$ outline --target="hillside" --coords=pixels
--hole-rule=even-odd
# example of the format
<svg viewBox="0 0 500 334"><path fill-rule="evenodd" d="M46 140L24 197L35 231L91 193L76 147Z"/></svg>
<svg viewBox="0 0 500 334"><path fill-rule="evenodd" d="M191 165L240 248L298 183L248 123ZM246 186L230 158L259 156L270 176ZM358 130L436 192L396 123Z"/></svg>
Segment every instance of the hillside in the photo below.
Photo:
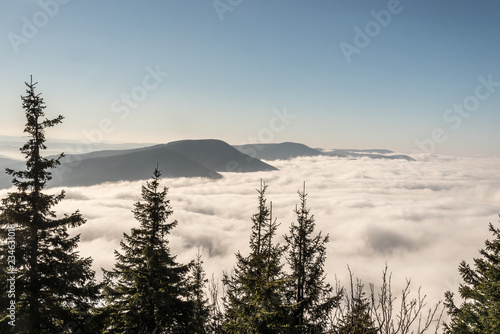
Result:
<svg viewBox="0 0 500 334"><path fill-rule="evenodd" d="M82 159L74 168L71 163L64 163L53 172L54 177L48 186L86 186L93 185L105 182L113 182L125 180L132 181L148 179L152 174L154 168L157 164L165 177L203 177L215 179L223 177L220 174L212 170L181 154L163 147L153 148L155 149L141 150L132 153L120 154L108 156Z"/></svg>
<svg viewBox="0 0 500 334"><path fill-rule="evenodd" d="M268 171L276 170L276 168L253 157L243 153L226 143L220 140L183 140L166 144L165 147L182 154L213 170L223 172L245 172Z"/></svg>
<svg viewBox="0 0 500 334"><path fill-rule="evenodd" d="M301 156L317 156L323 154L319 151L309 147L303 144L287 142L283 143L275 144L257 144L239 145L233 146L238 150L251 156L259 159L270 160L285 160Z"/></svg>

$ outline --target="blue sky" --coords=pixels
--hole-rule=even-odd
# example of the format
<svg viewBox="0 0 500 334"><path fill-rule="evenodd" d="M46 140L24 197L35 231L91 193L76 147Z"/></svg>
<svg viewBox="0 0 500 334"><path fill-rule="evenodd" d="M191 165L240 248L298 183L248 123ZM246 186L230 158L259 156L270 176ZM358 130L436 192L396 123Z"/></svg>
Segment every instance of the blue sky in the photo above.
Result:
<svg viewBox="0 0 500 334"><path fill-rule="evenodd" d="M500 19L500 3L491 1L303 1L223 0L211 1L51 0L33 1L3 1L0 5L0 62L2 69L0 111L2 135L20 135L24 122L19 95L24 94L24 83L32 73L47 104L47 116L62 114L66 117L64 124L50 130L49 137L87 141L160 142L191 138L217 138L236 144L264 141L293 141L324 148L387 148L406 152L421 151L459 155L500 155ZM292 114L284 123L276 114ZM155 80L150 71L166 73ZM345 45L356 52L345 56Z"/></svg>

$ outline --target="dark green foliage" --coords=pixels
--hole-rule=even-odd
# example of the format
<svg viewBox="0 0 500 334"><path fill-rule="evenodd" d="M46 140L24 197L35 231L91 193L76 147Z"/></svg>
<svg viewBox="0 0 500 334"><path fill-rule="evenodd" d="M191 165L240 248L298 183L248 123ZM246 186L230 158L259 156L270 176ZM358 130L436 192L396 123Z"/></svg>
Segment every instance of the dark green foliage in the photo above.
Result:
<svg viewBox="0 0 500 334"><path fill-rule="evenodd" d="M335 327L335 333L340 334L377 334L378 332L372 317L372 308L369 299L364 291L364 286L358 278L354 286L351 270L349 268L350 278L350 288L348 292L347 289L343 288L343 304L340 308L340 315L337 323ZM397 331L389 331L389 333L397 333Z"/></svg>
<svg viewBox="0 0 500 334"><path fill-rule="evenodd" d="M124 233L124 240L120 243L123 253L115 252L116 261L114 270L108 271L104 270L106 286L104 291L108 305L109 323L106 333L131 333L135 334L148 333L187 333L192 318L193 302L189 300L189 293L187 285L187 276L191 265L182 265L176 262L176 257L171 255L167 237L171 230L177 225L177 221L166 223L167 219L173 212L167 199L167 188L159 189L160 171L155 169L152 180L142 187L142 197L145 202L137 202L133 211L135 217L140 223L140 227L132 229L130 235Z"/></svg>
<svg viewBox="0 0 500 334"><path fill-rule="evenodd" d="M456 306L453 299L453 294L449 291L445 293L447 311L451 318L448 324L445 324L445 333L500 333L500 229L494 227L490 222L489 229L495 237L494 241L486 240L484 249L480 250L481 258L474 258L474 269L463 260L458 268L464 282L459 287L459 293L463 301L460 306Z"/></svg>
<svg viewBox="0 0 500 334"><path fill-rule="evenodd" d="M34 334L41 333L65 333L69 332L96 333L99 320L91 311L96 304L99 293L99 286L95 282L90 258L81 258L76 250L79 240L79 235L70 237L66 229L81 226L85 221L79 212L58 218L52 208L64 198L64 192L54 195L49 195L42 192L51 177L50 170L59 165L59 160L63 155L56 159L43 158L41 154L45 148L45 130L62 122L63 117L59 116L52 120L45 119L45 105L40 95L35 93L35 84L31 81L27 86L27 94L22 99L27 121L24 132L29 135L29 141L20 149L26 159L26 169L21 171L6 170L13 178L13 185L17 188L16 192L10 193L2 201L0 208L0 240L5 241L8 237L8 227L14 227L15 242L0 243L0 260L2 264L0 276L1 288L0 332L5 333L9 332ZM15 300L15 327L10 326L5 307L11 300ZM15 277L15 298L8 298L4 284L8 278ZM7 272L8 255L15 257L15 263L10 262L17 271L14 275Z"/></svg>
<svg viewBox="0 0 500 334"><path fill-rule="evenodd" d="M189 330L192 333L200 334L204 333L208 333L210 312L209 303L208 299L204 290L208 282L203 267L203 263L200 252L198 253L195 261L192 267L189 287L190 299L193 303L193 315Z"/></svg>
<svg viewBox="0 0 500 334"><path fill-rule="evenodd" d="M244 257L239 251L236 255L237 261L236 266L231 274L224 273L223 283L226 287L225 305L226 313L226 320L223 326L224 330L229 333L285 333L289 327L288 308L285 304L284 297L286 279L282 269L281 258L284 252L284 248L278 244L272 243L278 225L272 217L272 210L266 206L265 192L268 187L262 184L257 196L259 200L258 212L252 218L253 225L250 240L250 255Z"/></svg>
<svg viewBox="0 0 500 334"><path fill-rule="evenodd" d="M300 206L294 210L298 220L290 225L290 235L284 235L288 247L287 261L291 269L290 279L288 283L287 294L288 303L295 305L292 315L292 333L324 333L327 328L328 315L338 303L340 296L332 296L333 288L327 283L324 268L326 257L326 243L330 240L328 235L324 237L319 233L314 236L315 223L314 216L310 214L309 210L306 205L305 183L304 190L298 192L300 200Z"/></svg>

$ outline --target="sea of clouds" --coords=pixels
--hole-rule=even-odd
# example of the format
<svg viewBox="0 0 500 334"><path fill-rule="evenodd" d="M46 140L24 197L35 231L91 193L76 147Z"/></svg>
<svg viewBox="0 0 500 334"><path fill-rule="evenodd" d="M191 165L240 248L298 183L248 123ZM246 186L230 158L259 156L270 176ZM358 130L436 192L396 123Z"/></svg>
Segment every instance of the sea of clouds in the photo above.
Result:
<svg viewBox="0 0 500 334"><path fill-rule="evenodd" d="M161 183L169 188L168 196L174 211L169 221L178 220L178 225L170 235L170 248L184 264L194 258L199 248L202 254L207 275L219 278L234 265L237 250L247 255L252 216L257 210L257 191L261 178L269 187L267 193L268 203L272 201L273 215L281 224L275 241L283 244L282 235L288 232L289 225L295 218L293 211L299 200L297 193L306 181L307 204L316 220L317 230L330 235L326 265L329 281L334 285L337 278L343 284L349 283L347 266L365 283L380 283L382 271L386 263L393 274L392 283L396 295L404 285L406 278L411 278L414 292L420 285L430 304L442 299L446 290L456 291L461 280L457 269L461 259L470 262L491 235L488 229L488 222L496 224L500 210L500 159L467 158L423 155L412 155L417 161L412 162L395 160L353 159L326 157L308 157L272 162L280 171L249 173L223 173L224 177L218 181L196 178L163 179ZM102 278L101 268L112 269L114 262L114 250L119 249L119 243L125 233L138 224L131 211L135 202L141 200L141 187L145 181L112 183L88 187L66 188L66 198L55 208L59 216L79 209L87 220L86 224L72 232L81 234L80 251L83 256L92 256L98 279ZM9 190L0 190L0 198L4 197ZM54 193L61 190L56 188L46 192Z"/></svg>

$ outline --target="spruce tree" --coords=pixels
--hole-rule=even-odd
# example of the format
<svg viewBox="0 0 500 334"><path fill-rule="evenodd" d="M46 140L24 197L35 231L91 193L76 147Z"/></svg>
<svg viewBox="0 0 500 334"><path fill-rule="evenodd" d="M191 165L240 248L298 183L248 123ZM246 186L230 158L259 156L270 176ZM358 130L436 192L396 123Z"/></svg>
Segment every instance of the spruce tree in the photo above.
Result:
<svg viewBox="0 0 500 334"><path fill-rule="evenodd" d="M488 240L485 241L485 248L480 250L481 258L474 258L474 267L472 267L463 260L459 267L459 271L464 283L460 284L459 289L460 296L463 300L460 306L455 305L452 292L448 291L445 294L445 305L451 318L449 323L445 324L445 333L500 333L500 228L495 228L490 222L489 229L495 237L492 241Z"/></svg>
<svg viewBox="0 0 500 334"><path fill-rule="evenodd" d="M334 333L341 334L377 334L378 332L370 315L370 305L368 299L364 296L364 292L361 292L361 296L352 300L349 311L345 318L340 319L338 327Z"/></svg>
<svg viewBox="0 0 500 334"><path fill-rule="evenodd" d="M287 295L288 303L296 305L292 313L292 333L322 333L326 332L328 314L338 303L340 296L333 296L333 288L327 283L324 268L326 257L326 244L329 240L329 236L322 236L321 231L315 236L315 221L306 205L305 182L303 191L298 191L300 202L300 206L294 209L298 221L292 223L289 230L291 235L284 235L288 248L286 258L291 270L290 279L288 284Z"/></svg>
<svg viewBox="0 0 500 334"><path fill-rule="evenodd" d="M64 198L64 190L54 196L43 191L51 177L50 170L59 165L63 154L53 160L41 156L46 147L45 130L61 123L64 117L59 116L51 120L45 118L45 105L42 97L34 91L36 84L31 80L27 85L26 95L21 97L27 121L24 131L30 138L21 150L26 159L26 169L21 171L7 169L7 173L13 177L13 184L17 189L2 200L0 208L0 236L1 288L0 332L5 333L9 332L34 334L45 333L65 333L69 332L94 333L98 322L91 310L97 302L99 294L99 286L95 281L90 258L80 258L77 249L80 235L71 237L68 233L68 228L78 227L86 222L78 211L69 215L57 216L52 208ZM15 319L4 306L12 302L15 309ZM4 285L9 278L9 285Z"/></svg>
<svg viewBox="0 0 500 334"><path fill-rule="evenodd" d="M192 317L193 304L189 299L189 293L187 283L190 265L179 264L171 253L167 237L173 228L177 226L177 220L167 224L168 217L173 213L169 199L166 199L168 188L160 189L160 171L156 167L151 181L146 182L146 186L142 186L142 194L143 202L137 202L133 211L136 220L140 223L139 227L132 229L130 235L125 233L121 245L122 253L115 251L116 262L113 270L104 270L105 284L105 292L109 322L106 333L131 333L135 334L150 333L187 333Z"/></svg>
<svg viewBox="0 0 500 334"><path fill-rule="evenodd" d="M203 261L201 255L198 250L196 258L192 267L189 287L190 299L193 303L193 315L189 330L192 333L200 334L205 333L209 333L208 329L209 325L210 309L208 304L209 302L205 292L205 288L208 281L203 266Z"/></svg>
<svg viewBox="0 0 500 334"><path fill-rule="evenodd" d="M378 331L372 316L372 305L364 290L364 286L359 279L356 280L356 284L353 283L353 276L349 268L350 282L350 289L348 292L346 288L342 288L342 295L343 299L341 305L339 305L338 319L335 327L334 332L338 334L367 334L388 333L399 333L401 329L401 333L408 333L408 328L402 328L395 330L391 329L387 331Z"/></svg>
<svg viewBox="0 0 500 334"><path fill-rule="evenodd" d="M284 297L286 279L281 262L281 258L285 248L273 242L278 225L272 215L272 205L269 209L266 204L265 193L267 186L261 182L258 199L258 212L252 216L252 230L250 238L250 254L244 257L239 251L236 255L237 263L231 274L224 273L223 282L226 287L225 305L226 313L226 320L223 326L224 330L229 333L286 333L289 326L288 311Z"/></svg>

